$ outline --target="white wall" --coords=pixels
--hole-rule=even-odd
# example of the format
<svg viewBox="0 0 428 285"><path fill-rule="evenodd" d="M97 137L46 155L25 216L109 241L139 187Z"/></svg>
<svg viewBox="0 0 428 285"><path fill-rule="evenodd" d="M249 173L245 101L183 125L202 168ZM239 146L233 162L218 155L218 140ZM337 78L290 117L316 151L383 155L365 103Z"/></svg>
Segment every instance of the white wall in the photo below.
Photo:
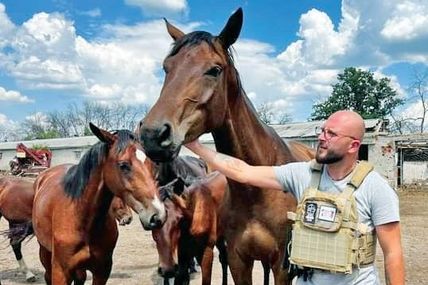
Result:
<svg viewBox="0 0 428 285"><path fill-rule="evenodd" d="M408 162L410 161L405 161L403 165L403 184L410 184L414 183L423 182L428 183L428 162L420 161L416 161Z"/></svg>

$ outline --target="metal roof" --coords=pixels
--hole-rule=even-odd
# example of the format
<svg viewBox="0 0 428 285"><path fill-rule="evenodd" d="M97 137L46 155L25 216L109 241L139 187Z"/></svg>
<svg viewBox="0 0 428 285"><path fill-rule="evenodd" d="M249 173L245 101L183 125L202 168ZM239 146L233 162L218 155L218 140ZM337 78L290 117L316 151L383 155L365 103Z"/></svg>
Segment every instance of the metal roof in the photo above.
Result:
<svg viewBox="0 0 428 285"><path fill-rule="evenodd" d="M6 142L0 143L0 150L11 150L16 148L17 143L21 142L25 145L30 148L34 145L40 145L47 146L52 149L74 148L91 146L99 141L95 136L86 136L82 137L61 138L49 139L45 139L28 141ZM325 121L311 121L309 122L294 122L281 125L270 125L278 134L281 138L286 139L309 138L315 138L315 126L321 126ZM366 132L366 138L371 136L371 133L375 133L382 130L386 121L379 119L371 119L369 120L365 120ZM214 141L212 136L210 133L201 135L200 142L211 143Z"/></svg>
<svg viewBox="0 0 428 285"><path fill-rule="evenodd" d="M51 149L74 148L91 146L99 141L97 137L93 136L85 136L81 137L60 138L50 139L40 139L38 140L24 141L6 142L0 143L0 149L5 150L10 150L15 149L17 144L20 142L26 146L30 148L35 145L47 146Z"/></svg>

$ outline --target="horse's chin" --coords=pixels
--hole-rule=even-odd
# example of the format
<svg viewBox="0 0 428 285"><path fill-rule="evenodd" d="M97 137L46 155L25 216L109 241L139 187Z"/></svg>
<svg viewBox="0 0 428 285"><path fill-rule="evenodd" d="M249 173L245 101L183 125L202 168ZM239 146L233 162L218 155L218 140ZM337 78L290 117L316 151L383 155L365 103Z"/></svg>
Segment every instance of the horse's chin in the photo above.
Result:
<svg viewBox="0 0 428 285"><path fill-rule="evenodd" d="M182 146L180 146L171 148L164 149L150 150L146 150L146 154L152 161L157 162L170 162L174 160L179 154L181 147Z"/></svg>

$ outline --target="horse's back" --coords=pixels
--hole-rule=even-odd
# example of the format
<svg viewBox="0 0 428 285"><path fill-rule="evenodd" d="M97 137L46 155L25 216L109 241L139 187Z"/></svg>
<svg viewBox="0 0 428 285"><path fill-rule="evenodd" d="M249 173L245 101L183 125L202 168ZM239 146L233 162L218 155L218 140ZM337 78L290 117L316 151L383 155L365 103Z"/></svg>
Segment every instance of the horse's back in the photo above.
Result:
<svg viewBox="0 0 428 285"><path fill-rule="evenodd" d="M7 220L19 223L20 222L27 222L31 220L31 214L34 195L32 186L32 182L21 178L11 177L2 177L0 180L0 212Z"/></svg>

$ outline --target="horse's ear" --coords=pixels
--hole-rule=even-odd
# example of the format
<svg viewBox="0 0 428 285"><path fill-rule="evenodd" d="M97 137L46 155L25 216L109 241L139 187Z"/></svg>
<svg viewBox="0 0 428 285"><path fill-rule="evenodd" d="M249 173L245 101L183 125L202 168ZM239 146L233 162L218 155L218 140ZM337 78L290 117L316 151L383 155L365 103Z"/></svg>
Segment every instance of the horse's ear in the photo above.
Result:
<svg viewBox="0 0 428 285"><path fill-rule="evenodd" d="M165 17L164 20L166 24L167 30L171 37L176 41L182 38L185 34L180 30L176 27L169 23Z"/></svg>
<svg viewBox="0 0 428 285"><path fill-rule="evenodd" d="M114 135L109 132L99 128L90 122L89 125L91 132L101 141L106 143L111 144L114 142Z"/></svg>
<svg viewBox="0 0 428 285"><path fill-rule="evenodd" d="M238 38L242 27L243 21L243 13L242 8L238 8L230 17L226 25L221 32L218 37L222 44L224 48L228 49Z"/></svg>

